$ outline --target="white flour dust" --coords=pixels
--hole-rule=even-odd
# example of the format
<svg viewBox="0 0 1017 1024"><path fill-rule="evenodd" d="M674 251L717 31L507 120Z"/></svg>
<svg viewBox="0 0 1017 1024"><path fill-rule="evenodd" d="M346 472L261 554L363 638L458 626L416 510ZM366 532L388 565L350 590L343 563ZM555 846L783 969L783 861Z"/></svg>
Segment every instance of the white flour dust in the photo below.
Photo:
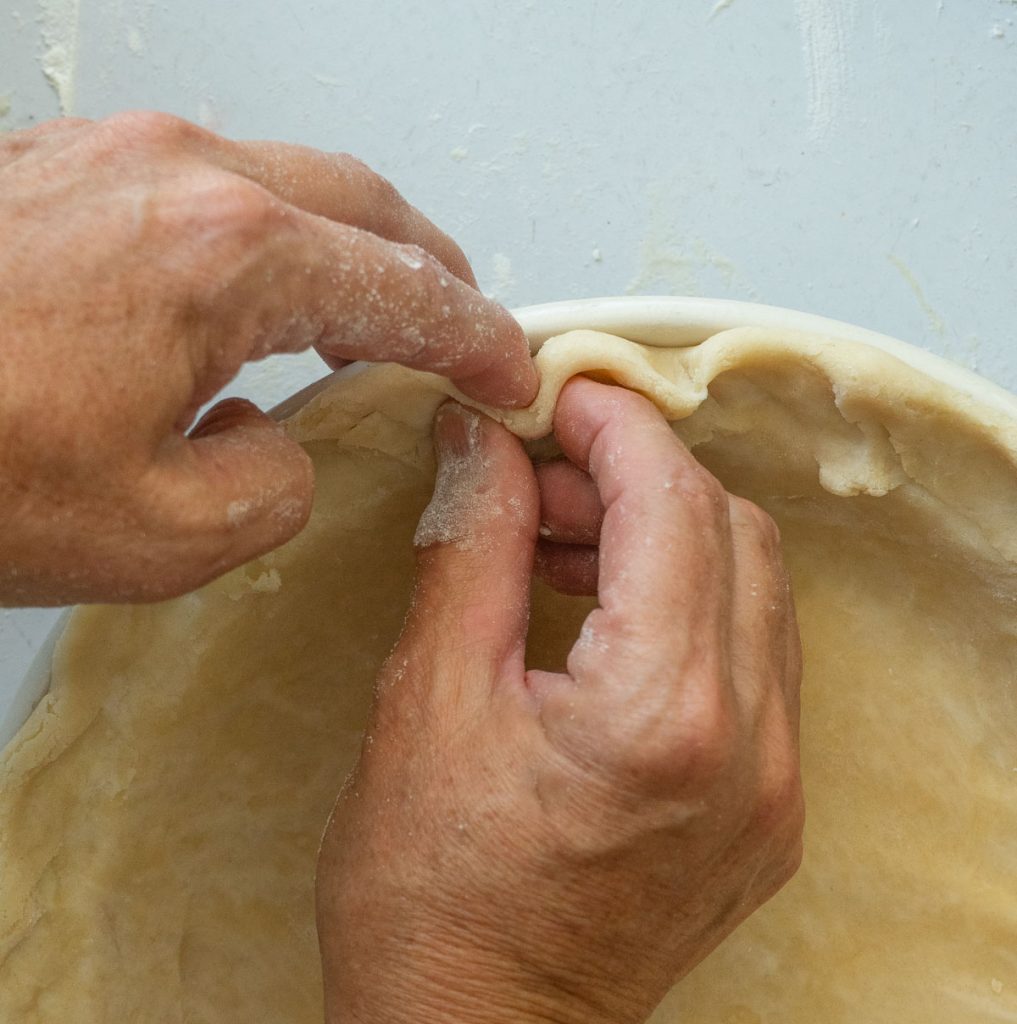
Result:
<svg viewBox="0 0 1017 1024"><path fill-rule="evenodd" d="M470 539L470 524L483 515L484 487L487 465L483 450L480 417L470 409L461 413L465 435L465 442L461 451L445 450L438 460L438 468L432 498L420 518L414 537L414 546L422 548L441 543L468 543Z"/></svg>
<svg viewBox="0 0 1017 1024"><path fill-rule="evenodd" d="M842 111L845 92L849 82L850 68L847 52L847 39L854 25L856 13L855 0L795 0L795 12L802 43L803 59L807 78L809 134L817 141L826 138L833 130Z"/></svg>
<svg viewBox="0 0 1017 1024"><path fill-rule="evenodd" d="M79 19L79 0L40 0L39 9L40 33L44 49L39 59L40 68L57 96L62 115L73 114Z"/></svg>
<svg viewBox="0 0 1017 1024"><path fill-rule="evenodd" d="M501 536L501 530L510 526L512 519L520 523L528 513L520 499L514 496L506 499L500 491L484 441L482 417L472 409L461 407L458 413L443 409L438 417L457 416L462 422L462 438L455 446L446 443L439 452L437 473L431 500L420 518L414 537L414 545L418 548L451 543L461 550L493 550L494 538ZM493 520L503 520L496 528Z"/></svg>

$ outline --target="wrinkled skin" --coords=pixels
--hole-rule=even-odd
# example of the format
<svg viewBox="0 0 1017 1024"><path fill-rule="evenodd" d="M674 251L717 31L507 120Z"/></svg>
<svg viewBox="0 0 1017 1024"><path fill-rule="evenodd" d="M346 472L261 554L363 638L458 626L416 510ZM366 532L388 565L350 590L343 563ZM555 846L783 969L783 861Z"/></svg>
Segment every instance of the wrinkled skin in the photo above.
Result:
<svg viewBox="0 0 1017 1024"><path fill-rule="evenodd" d="M801 653L775 526L760 510L725 491L681 446L656 410L637 395L579 379L564 389L554 424L566 460L533 469L517 439L491 420L449 404L435 428L441 470L433 507L420 526L417 589L406 629L383 672L360 764L339 799L322 847L318 878L318 918L329 1022L634 1022L792 874L800 856L802 805L796 744ZM96 123L64 120L0 137L0 490L0 603L158 600L187 591L292 537L309 514L314 479L305 453L250 403L229 399L192 426L195 414L249 360L315 346L333 367L355 358L390 360L446 374L477 401L515 407L531 401L538 385L524 336L505 310L480 296L462 251L381 179L353 158L274 143L235 143L166 115L129 114ZM534 570L562 591L599 597L562 674L523 670L528 584Z"/></svg>
<svg viewBox="0 0 1017 1024"><path fill-rule="evenodd" d="M801 856L802 805L797 743L800 646L775 525L760 509L730 494L683 448L658 412L641 396L579 378L567 384L557 407L554 430L569 462L540 470L542 488L518 441L494 422L454 406L443 407L436 428L439 480L434 502L458 495L460 518L456 536L421 533L415 598L405 631L379 679L376 703L358 767L339 797L321 852L317 899L329 1022L639 1022L669 989L793 874ZM528 585L538 537L543 573L567 591L599 593L561 675L524 669Z"/></svg>
<svg viewBox="0 0 1017 1024"><path fill-rule="evenodd" d="M481 296L463 252L384 181L355 159L277 143L229 141L167 114L133 113L98 122L62 120L0 137L0 482L4 543L0 558L0 604L161 599L184 592L290 538L306 521L312 497L312 469L304 453L251 404L236 399L221 404L188 433L196 413L249 360L315 346L333 366L352 359L388 360L447 374L478 401L525 406L536 392L536 377L523 332L504 309Z"/></svg>

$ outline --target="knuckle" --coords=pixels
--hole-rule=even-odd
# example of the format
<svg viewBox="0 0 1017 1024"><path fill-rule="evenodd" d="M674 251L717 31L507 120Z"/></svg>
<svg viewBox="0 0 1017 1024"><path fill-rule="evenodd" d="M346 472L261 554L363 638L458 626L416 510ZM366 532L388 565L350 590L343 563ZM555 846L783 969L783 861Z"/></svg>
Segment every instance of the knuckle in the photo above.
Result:
<svg viewBox="0 0 1017 1024"><path fill-rule="evenodd" d="M119 113L105 119L101 123L116 139L119 144L178 148L210 137L210 133L198 126L177 116L157 111L139 110Z"/></svg>
<svg viewBox="0 0 1017 1024"><path fill-rule="evenodd" d="M731 764L737 745L736 724L718 690L714 689L710 698L697 700L694 709L686 713L682 726L682 742L677 754L678 778L685 784L700 789L717 780Z"/></svg>
<svg viewBox="0 0 1017 1024"><path fill-rule="evenodd" d="M613 726L617 764L622 774L637 784L639 789L657 796L672 796L703 792L719 781L731 764L736 745L734 722L723 701L716 697L699 700L694 708L677 714L673 708L646 708L627 718L619 715Z"/></svg>
<svg viewBox="0 0 1017 1024"><path fill-rule="evenodd" d="M246 253L250 246L283 227L287 220L285 207L260 186L243 178L216 170L198 172L182 179L178 186L164 189L156 196L154 217L165 234L197 241L204 249L210 246L221 249L225 242L240 255Z"/></svg>
<svg viewBox="0 0 1017 1024"><path fill-rule="evenodd" d="M204 183L196 183L193 196L203 221L211 227L231 232L238 231L246 234L252 231L260 231L277 219L280 206L266 189L245 179L227 174L217 174Z"/></svg>
<svg viewBox="0 0 1017 1024"><path fill-rule="evenodd" d="M177 469L167 470L156 463L139 472L134 494L134 515L139 528L146 535L160 540L151 547L149 565L166 565L166 570L155 575L163 581L172 574L198 585L220 574L240 531L237 519L222 502L210 499L208 492L188 473L181 474ZM230 468L227 463L218 467L220 480L229 480Z"/></svg>

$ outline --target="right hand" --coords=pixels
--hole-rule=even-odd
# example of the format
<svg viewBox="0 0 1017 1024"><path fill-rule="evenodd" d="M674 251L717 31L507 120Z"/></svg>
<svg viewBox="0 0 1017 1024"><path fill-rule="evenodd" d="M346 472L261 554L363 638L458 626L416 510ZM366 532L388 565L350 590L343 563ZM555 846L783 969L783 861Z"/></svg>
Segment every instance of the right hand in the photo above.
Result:
<svg viewBox="0 0 1017 1024"><path fill-rule="evenodd" d="M439 474L434 501L421 523L417 587L405 631L379 679L377 698L359 764L340 797L321 850L318 908L329 1020L426 1024L451 1021L633 1024L644 1019L668 989L789 878L800 860L803 815L797 740L801 651L775 524L758 507L731 495L685 450L655 407L631 392L578 378L565 386L557 406L554 432L572 465L591 479L604 510L600 530L599 607L589 615L561 673L524 670L528 587L541 514L537 480L520 442L497 424L468 410L445 406L436 429Z"/></svg>
<svg viewBox="0 0 1017 1024"><path fill-rule="evenodd" d="M189 433L195 415L248 361L316 346L333 366L352 359L389 360L447 375L476 400L499 405L526 405L538 383L524 334L508 312L480 294L466 258L455 243L406 202L390 184L351 157L271 142L233 142L166 114L134 113L99 121L63 120L0 136L0 508L5 535L0 560L0 605L159 599L185 591L289 539L307 519L312 496L311 466L304 452L252 404L234 399L219 405Z"/></svg>

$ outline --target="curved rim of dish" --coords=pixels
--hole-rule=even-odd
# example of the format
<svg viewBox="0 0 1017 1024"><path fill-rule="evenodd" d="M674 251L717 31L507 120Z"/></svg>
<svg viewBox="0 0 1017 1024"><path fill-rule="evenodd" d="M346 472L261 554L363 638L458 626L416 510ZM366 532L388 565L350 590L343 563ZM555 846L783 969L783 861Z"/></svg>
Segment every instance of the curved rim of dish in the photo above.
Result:
<svg viewBox="0 0 1017 1024"><path fill-rule="evenodd" d="M550 302L513 311L536 353L547 338L581 327L621 335L629 340L655 347L693 346L722 331L747 327L812 333L829 339L864 344L884 351L927 376L1010 417L1017 417L1017 395L968 369L913 344L856 325L797 310L736 300L667 296L624 296Z"/></svg>
<svg viewBox="0 0 1017 1024"><path fill-rule="evenodd" d="M671 296L622 296L566 300L530 306L512 312L528 336L534 354L548 338L576 329L589 329L612 333L643 344L659 347L691 347L722 331L742 327L752 327L812 333L832 339L864 344L884 351L927 376L1012 419L1017 419L1017 396L977 374L912 344L848 323L790 309L732 300ZM0 751L8 744L49 689L53 652L69 616L69 612L62 616L44 642L9 705L0 712ZM367 364L357 362L326 376L291 396L271 411L276 420L287 418L335 381L361 372Z"/></svg>

